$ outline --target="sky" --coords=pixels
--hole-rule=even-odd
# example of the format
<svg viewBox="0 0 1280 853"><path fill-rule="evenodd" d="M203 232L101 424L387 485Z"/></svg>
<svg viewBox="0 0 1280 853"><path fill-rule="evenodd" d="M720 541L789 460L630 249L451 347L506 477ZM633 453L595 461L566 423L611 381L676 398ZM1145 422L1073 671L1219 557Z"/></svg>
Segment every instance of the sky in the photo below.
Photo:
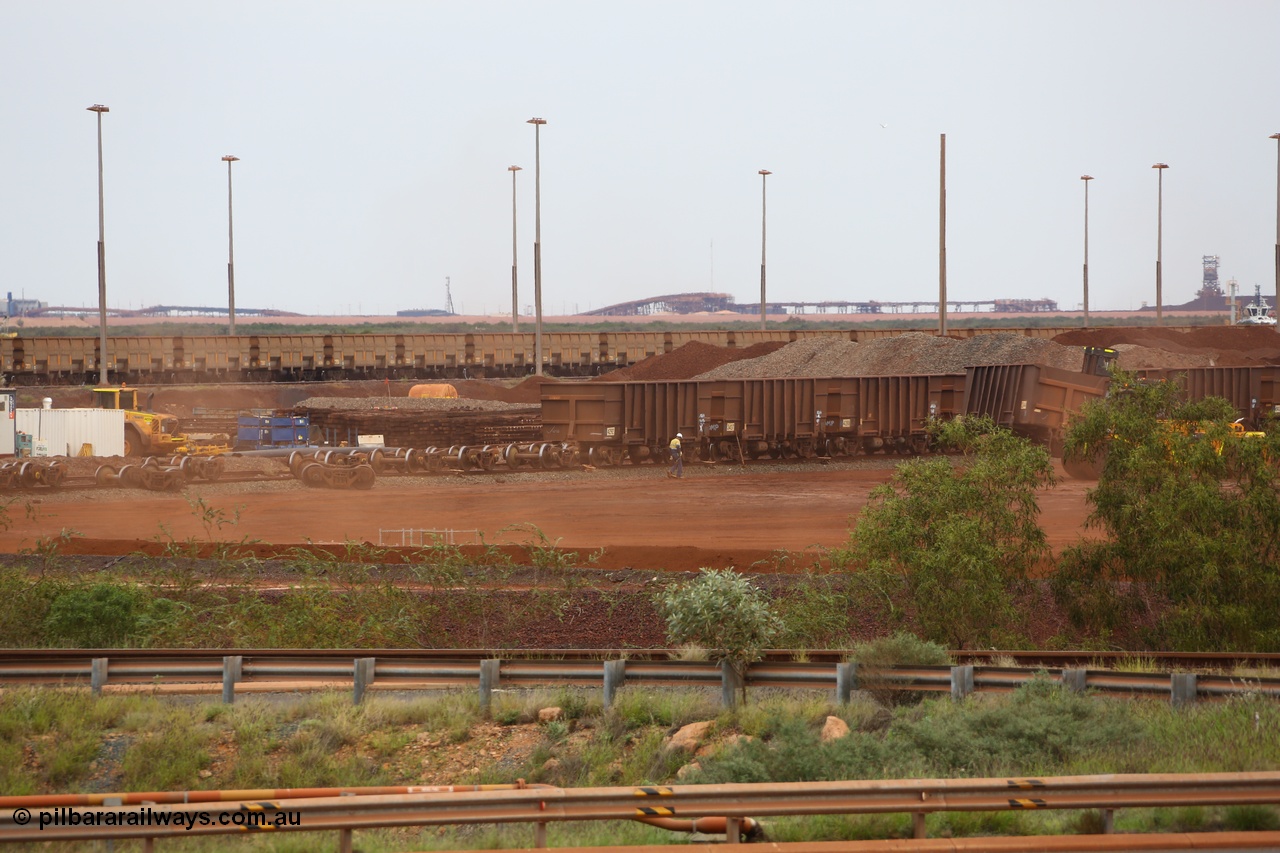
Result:
<svg viewBox="0 0 1280 853"><path fill-rule="evenodd" d="M227 304L228 154L242 158L232 166L236 306L319 314L382 314L445 307L447 279L458 313L510 314L513 165L517 165L517 260L522 314L533 304L536 116L547 119L540 134L543 313L554 316L672 292L712 291L759 301L763 181L767 180L767 276L769 301L927 301L938 295L940 136L946 134L947 280L950 299L1048 298L1071 310L1081 304L1085 173L1089 182L1090 310L1127 310L1154 303L1160 161L1163 171L1163 282L1166 305L1189 301L1201 285L1203 255L1220 256L1220 278L1274 292L1278 142L1267 137L1280 130L1280 3L1273 0L1042 2L785 2L692 0L631 2L389 2L0 0L0 64L5 82L0 150L0 291L56 305L97 307L97 118L88 105L108 105L102 120L108 305L121 308Z"/></svg>

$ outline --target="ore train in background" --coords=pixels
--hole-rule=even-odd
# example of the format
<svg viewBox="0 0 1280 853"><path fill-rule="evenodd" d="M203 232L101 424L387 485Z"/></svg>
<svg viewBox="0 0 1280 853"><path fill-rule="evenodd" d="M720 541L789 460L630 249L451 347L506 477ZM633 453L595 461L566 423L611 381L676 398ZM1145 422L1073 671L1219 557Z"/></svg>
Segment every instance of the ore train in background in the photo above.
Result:
<svg viewBox="0 0 1280 853"><path fill-rule="evenodd" d="M534 333L414 334L109 336L106 357L109 381L142 384L367 379L419 379L523 376L534 372ZM671 332L559 332L543 334L544 373L557 376L591 376L631 365L652 355L666 353L693 341L725 347L744 348L762 342L792 342L803 338L830 337L852 341L866 341L899 335L911 330L896 329L818 330L706 330ZM100 356L98 337L22 337L0 338L0 372L9 385L85 384L98 381ZM967 337L996 332L1010 332L1050 339L1073 328L1047 327L1020 329L957 329L951 336Z"/></svg>

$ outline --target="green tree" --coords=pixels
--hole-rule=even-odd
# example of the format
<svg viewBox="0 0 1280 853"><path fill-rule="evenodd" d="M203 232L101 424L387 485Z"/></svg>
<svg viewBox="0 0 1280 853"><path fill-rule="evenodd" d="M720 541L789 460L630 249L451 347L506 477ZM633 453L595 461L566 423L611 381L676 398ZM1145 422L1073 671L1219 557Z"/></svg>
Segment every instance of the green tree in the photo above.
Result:
<svg viewBox="0 0 1280 853"><path fill-rule="evenodd" d="M741 676L749 664L760 659L772 640L782 629L782 623L772 610L765 594L746 577L731 569L715 570L703 568L696 579L666 588L656 596L656 603L661 616L666 622L669 641L673 644L696 644L708 650L713 660L726 662Z"/></svg>
<svg viewBox="0 0 1280 853"><path fill-rule="evenodd" d="M1048 553L1044 532L1039 526L1036 490L1053 484L1054 476L1049 452L982 417L957 420L934 426L934 435L938 448L959 450L959 459L939 455L912 460L900 465L891 481L875 489L852 531L850 547L836 557L863 565L866 581L878 585L895 604L903 597L925 638L956 647L986 644L1017 619L1009 594Z"/></svg>
<svg viewBox="0 0 1280 853"><path fill-rule="evenodd" d="M1280 587L1280 431L1246 438L1231 424L1237 414L1229 401L1212 397L1186 403L1178 386L1170 382L1144 383L1117 371L1108 398L1089 405L1067 435L1067 456L1102 461L1098 486L1090 491L1091 523L1106 532L1103 540L1083 543L1064 552L1053 585L1060 602L1079 625L1103 635L1149 611L1152 598L1163 606L1151 642L1182 649L1280 649L1280 613L1275 606Z"/></svg>

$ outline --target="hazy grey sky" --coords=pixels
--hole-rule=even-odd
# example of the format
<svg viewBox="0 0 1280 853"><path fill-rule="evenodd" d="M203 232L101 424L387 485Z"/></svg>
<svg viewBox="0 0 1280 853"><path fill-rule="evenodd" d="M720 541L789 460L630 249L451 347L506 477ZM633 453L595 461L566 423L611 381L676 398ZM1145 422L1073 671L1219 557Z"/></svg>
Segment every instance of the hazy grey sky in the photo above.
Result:
<svg viewBox="0 0 1280 853"><path fill-rule="evenodd" d="M96 306L97 191L94 102L103 104L108 302L114 306L226 303L227 197L225 154L234 154L237 305L327 314L444 307L444 278L451 277L456 308L472 313L510 310L511 163L525 167L518 175L521 304L532 304L534 130L525 120L542 116L543 304L548 315L664 293L713 290L758 300L762 167L768 177L768 281L771 300L928 300L937 294L939 133L947 133L949 294L954 298L1043 297L1078 306L1083 255L1083 172L1096 176L1090 187L1091 308L1126 309L1154 299L1158 160L1164 163L1164 286L1167 304L1189 300L1200 285L1202 254L1221 256L1221 277L1272 291L1278 144L1267 136L1280 130L1280 4L1274 0L1195 2L364 2L77 2L2 0L0 30L4 91L0 209L0 289L61 305Z"/></svg>

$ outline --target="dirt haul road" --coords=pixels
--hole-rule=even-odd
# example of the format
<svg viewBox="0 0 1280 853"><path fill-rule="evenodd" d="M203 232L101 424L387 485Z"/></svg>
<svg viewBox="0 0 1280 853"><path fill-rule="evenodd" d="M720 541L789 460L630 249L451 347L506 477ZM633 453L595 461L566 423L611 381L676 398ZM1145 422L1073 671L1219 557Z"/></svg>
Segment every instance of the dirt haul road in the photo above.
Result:
<svg viewBox="0 0 1280 853"><path fill-rule="evenodd" d="M643 569L691 570L700 566L749 565L781 549L796 554L844 544L852 518L866 505L870 491L893 475L889 460L878 460L875 468L847 465L748 468L687 466L684 480L667 479L661 467L556 473L554 480L526 478L520 475L397 479L384 477L368 492L307 489L293 481L257 485L255 491L227 491L229 485L193 485L177 495L118 490L88 493L31 492L8 507L9 528L0 532L0 552L15 553L68 530L85 539L118 541L95 553L131 553L137 542L244 541L282 545L357 542L399 544L401 529L480 531L486 543L529 543L537 535L515 525L531 525L563 548L606 549L613 555L602 566L627 565ZM1087 483L1062 478L1057 486L1040 493L1041 522L1055 551L1084 535ZM212 513L236 522L208 526L200 520Z"/></svg>

